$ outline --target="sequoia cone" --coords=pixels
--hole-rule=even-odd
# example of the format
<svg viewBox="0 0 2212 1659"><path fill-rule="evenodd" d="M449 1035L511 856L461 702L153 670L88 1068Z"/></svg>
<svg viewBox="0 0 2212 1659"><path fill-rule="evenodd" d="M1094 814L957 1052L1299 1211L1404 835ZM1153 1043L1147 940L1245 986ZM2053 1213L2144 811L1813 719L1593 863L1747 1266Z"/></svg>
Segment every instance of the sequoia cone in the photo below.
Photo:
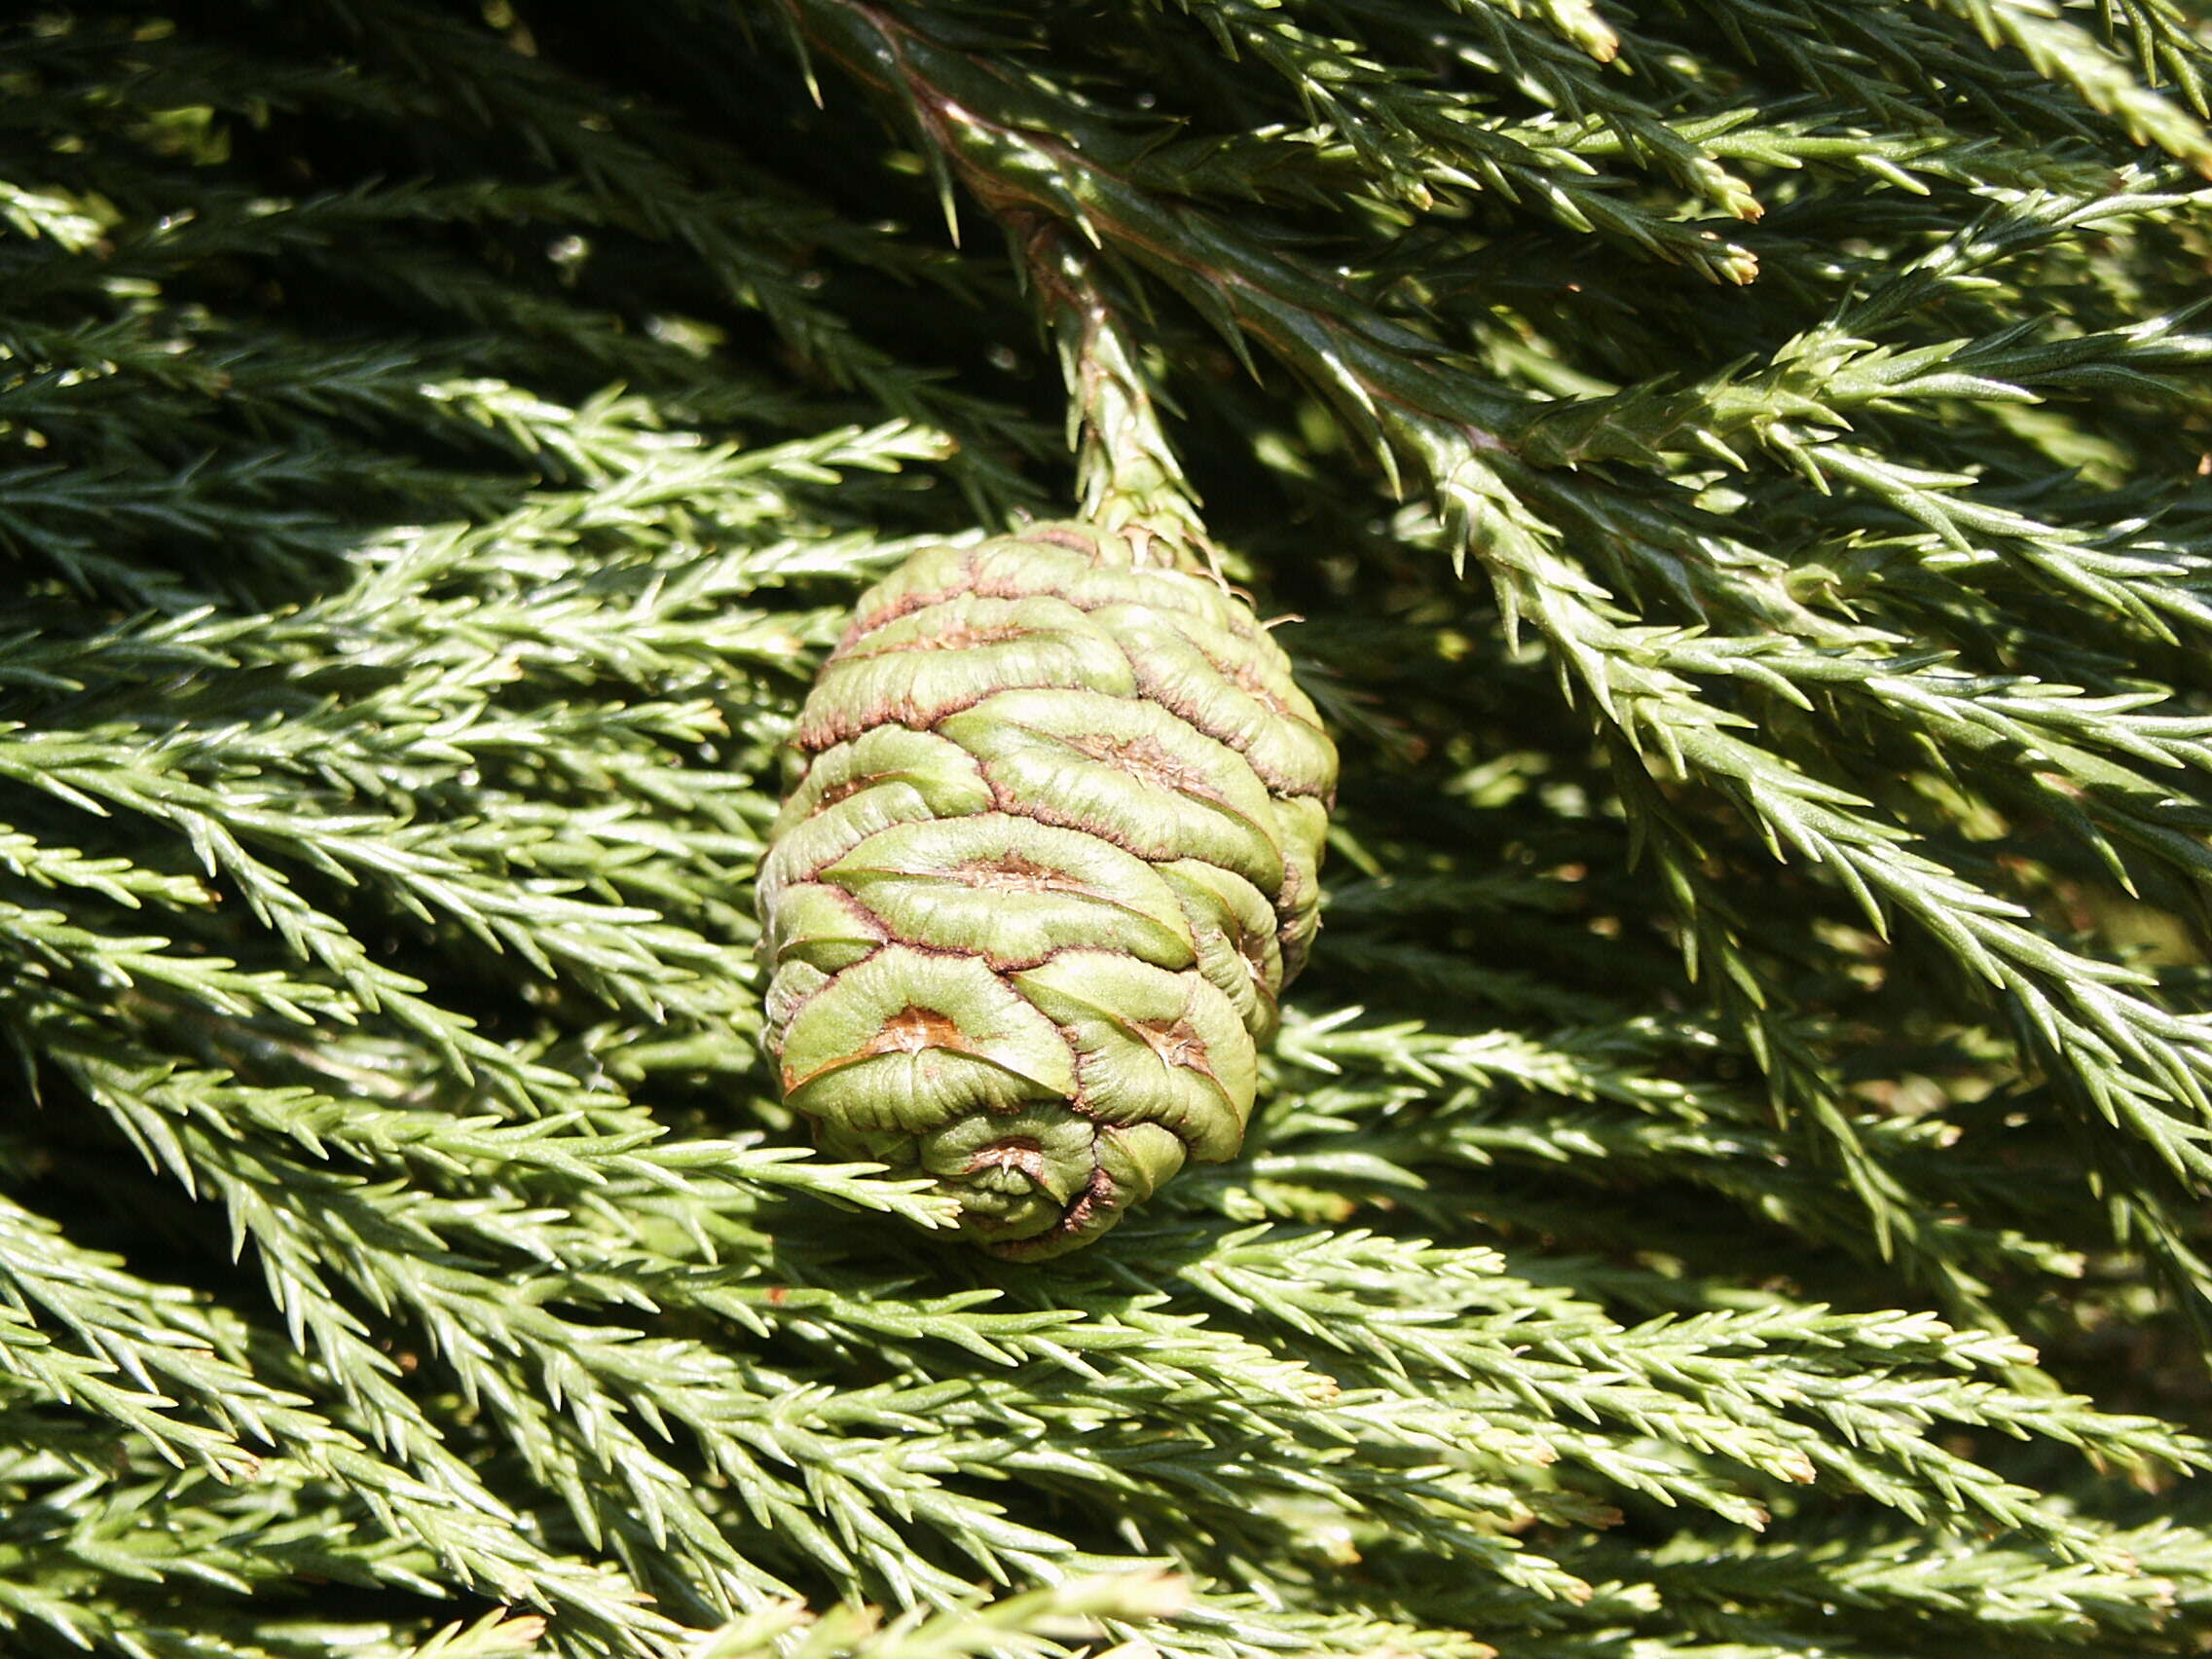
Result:
<svg viewBox="0 0 2212 1659"><path fill-rule="evenodd" d="M769 963L768 1038L790 1104L812 1121L824 1151L930 1176L961 1202L961 1228L995 1254L1035 1259L1088 1243L1184 1163L1234 1157L1255 1099L1257 1047L1273 1029L1277 994L1302 964L1316 925L1316 873L1338 759L1312 706L1251 608L1207 574L1148 563L1158 546L1138 533L1047 524L973 546L928 548L867 592L806 703L793 739L800 768L759 873L758 902Z"/></svg>

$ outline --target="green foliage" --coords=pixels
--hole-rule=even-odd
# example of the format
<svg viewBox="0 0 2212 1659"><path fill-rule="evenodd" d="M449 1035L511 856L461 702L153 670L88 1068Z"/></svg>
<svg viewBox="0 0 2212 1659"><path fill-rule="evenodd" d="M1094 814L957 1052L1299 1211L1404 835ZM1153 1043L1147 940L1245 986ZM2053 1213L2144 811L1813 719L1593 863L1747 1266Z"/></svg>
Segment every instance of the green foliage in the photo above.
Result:
<svg viewBox="0 0 2212 1659"><path fill-rule="evenodd" d="M2212 1634L2212 1512L2201 1493L2212 1162L2212 421L2205 21L2195 5L1825 0L680 0L654 7L275 0L53 10L0 23L0 1015L16 1085L0 1117L0 1646L165 1659L1026 1652L1668 1659L2195 1653ZM753 889L795 712L857 594L916 548L1066 513L1207 533L1291 654L1346 755L1320 945L1287 1006L1242 1157L1186 1172L1104 1241L1055 1263L998 1263L957 1243L941 1198L810 1150L766 1063Z"/></svg>

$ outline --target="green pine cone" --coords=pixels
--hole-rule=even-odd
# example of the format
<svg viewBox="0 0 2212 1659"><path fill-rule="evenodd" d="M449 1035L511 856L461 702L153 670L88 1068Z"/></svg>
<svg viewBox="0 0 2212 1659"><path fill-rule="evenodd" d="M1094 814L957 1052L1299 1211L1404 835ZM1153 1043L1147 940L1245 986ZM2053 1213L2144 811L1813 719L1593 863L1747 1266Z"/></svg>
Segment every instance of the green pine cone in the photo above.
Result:
<svg viewBox="0 0 2212 1659"><path fill-rule="evenodd" d="M1148 564L1145 536L1055 524L964 548L926 549L868 592L807 702L793 739L802 769L771 836L757 894L769 961L768 1038L790 1104L811 1120L825 1151L930 1175L961 1203L962 1228L995 1254L1031 1258L1057 1254L1095 1238L1190 1159L1220 1161L1236 1154L1255 1095L1258 1045L1273 1028L1278 992L1303 962L1316 925L1317 868L1338 761L1312 706L1248 606L1206 575Z"/></svg>

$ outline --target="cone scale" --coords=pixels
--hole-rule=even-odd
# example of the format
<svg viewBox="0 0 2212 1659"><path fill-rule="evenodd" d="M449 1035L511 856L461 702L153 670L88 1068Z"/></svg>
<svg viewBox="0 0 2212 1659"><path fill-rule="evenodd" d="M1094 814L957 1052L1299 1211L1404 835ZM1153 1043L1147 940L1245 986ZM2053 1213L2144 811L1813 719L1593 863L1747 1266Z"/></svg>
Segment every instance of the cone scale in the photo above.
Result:
<svg viewBox="0 0 2212 1659"><path fill-rule="evenodd" d="M1313 708L1249 607L1210 575L1153 563L1160 545L1140 532L1048 524L973 546L926 549L866 594L805 705L793 738L796 773L757 883L764 948L772 970L767 1037L786 1096L827 1152L928 1177L959 1202L961 1230L996 1255L1042 1259L1091 1241L1188 1161L1234 1158L1254 1104L1258 1047L1273 1030L1278 994L1303 962L1316 926L1317 868L1338 761Z"/></svg>

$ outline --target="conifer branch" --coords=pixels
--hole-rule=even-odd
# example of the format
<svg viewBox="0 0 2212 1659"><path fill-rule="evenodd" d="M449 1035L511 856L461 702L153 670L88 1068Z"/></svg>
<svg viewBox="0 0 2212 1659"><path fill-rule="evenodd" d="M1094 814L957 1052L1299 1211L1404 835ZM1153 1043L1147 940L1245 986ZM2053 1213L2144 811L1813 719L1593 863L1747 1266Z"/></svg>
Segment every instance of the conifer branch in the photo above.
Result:
<svg viewBox="0 0 2212 1659"><path fill-rule="evenodd" d="M20 1083L0 1120L0 1630L12 1649L283 1659L337 1641L373 1659L1097 1651L1189 1659L1318 1655L2181 1654L2202 1641L2212 1562L2200 1512L2206 1158L2207 498L2202 475L2204 51L2186 9L1699 0L1674 12L1546 0L1180 0L1118 6L698 0L644 11L322 2L112 18L66 7L8 26L0 266L0 1024ZM1115 1236L1053 1264L978 1259L920 1184L810 1152L766 1065L752 887L775 821L779 748L860 587L913 554L1052 509L1194 530L1198 496L1238 571L1309 618L1281 632L1344 749L1322 948L1284 1014L1241 1157L1182 1175ZM1035 349L1040 312L1072 360L1072 399Z"/></svg>

